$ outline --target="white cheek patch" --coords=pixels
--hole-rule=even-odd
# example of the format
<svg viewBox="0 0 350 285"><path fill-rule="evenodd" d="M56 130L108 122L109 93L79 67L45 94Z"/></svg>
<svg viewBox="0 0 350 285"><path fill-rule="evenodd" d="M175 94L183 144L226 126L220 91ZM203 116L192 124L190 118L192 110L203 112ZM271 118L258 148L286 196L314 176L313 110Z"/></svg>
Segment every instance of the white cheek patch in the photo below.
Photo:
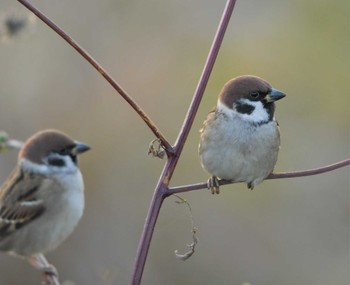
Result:
<svg viewBox="0 0 350 285"><path fill-rule="evenodd" d="M20 162L24 170L30 172L37 173L45 175L49 175L57 173L63 173L61 174L70 173L75 173L78 169L77 167L69 156L61 156L61 158L65 161L65 165L64 167L60 167L49 165L48 166L46 161L44 164L40 164L34 163L24 158L22 158Z"/></svg>
<svg viewBox="0 0 350 285"><path fill-rule="evenodd" d="M235 111L230 108L229 108L225 105L219 101L217 103L217 110L222 113L229 117L232 117L236 115L236 111Z"/></svg>
<svg viewBox="0 0 350 285"><path fill-rule="evenodd" d="M241 102L247 105L253 106L254 110L249 114L245 114L237 112L236 114L243 120L250 122L256 123L267 122L269 119L269 115L265 108L264 107L261 101L252 101L245 99L240 99ZM235 106L232 107L235 108Z"/></svg>

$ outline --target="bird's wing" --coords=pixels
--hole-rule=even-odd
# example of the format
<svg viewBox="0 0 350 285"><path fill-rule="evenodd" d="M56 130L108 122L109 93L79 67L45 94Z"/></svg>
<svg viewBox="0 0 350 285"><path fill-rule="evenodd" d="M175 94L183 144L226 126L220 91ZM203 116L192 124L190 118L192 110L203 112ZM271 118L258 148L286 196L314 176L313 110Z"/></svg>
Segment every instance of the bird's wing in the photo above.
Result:
<svg viewBox="0 0 350 285"><path fill-rule="evenodd" d="M215 105L213 108L212 106L212 108L209 112L208 114L213 113L215 113L217 108Z"/></svg>
<svg viewBox="0 0 350 285"><path fill-rule="evenodd" d="M215 105L208 113L207 116L202 125L202 127L199 131L200 134L203 134L204 132L204 131L208 125L209 124L215 120L213 120L217 115L218 117L217 108Z"/></svg>
<svg viewBox="0 0 350 285"><path fill-rule="evenodd" d="M45 210L43 202L38 196L38 192L45 178L46 177L36 174L35 175L22 171L18 166L13 172L8 179L0 189L0 239L37 218L42 215Z"/></svg>

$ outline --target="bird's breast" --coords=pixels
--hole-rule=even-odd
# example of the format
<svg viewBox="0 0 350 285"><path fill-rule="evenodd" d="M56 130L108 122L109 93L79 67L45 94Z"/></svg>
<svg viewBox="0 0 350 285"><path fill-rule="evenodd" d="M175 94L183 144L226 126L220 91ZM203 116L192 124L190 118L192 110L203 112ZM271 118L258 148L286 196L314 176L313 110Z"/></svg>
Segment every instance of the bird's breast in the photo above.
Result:
<svg viewBox="0 0 350 285"><path fill-rule="evenodd" d="M277 159L277 155L280 143L278 126L275 121L259 126L255 126L246 122L230 119L217 115L207 119L201 132L199 151L202 165L210 174L225 179L231 179L237 181L247 181L249 182L261 177L265 178L273 169Z"/></svg>

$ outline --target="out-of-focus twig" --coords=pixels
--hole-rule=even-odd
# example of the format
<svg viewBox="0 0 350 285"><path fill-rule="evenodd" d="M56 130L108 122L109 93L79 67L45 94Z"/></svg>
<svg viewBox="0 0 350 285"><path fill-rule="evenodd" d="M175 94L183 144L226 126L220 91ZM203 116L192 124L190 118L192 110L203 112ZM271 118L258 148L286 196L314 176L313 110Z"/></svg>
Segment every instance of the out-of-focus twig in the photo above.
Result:
<svg viewBox="0 0 350 285"><path fill-rule="evenodd" d="M37 18L31 13L27 11L22 9L18 9L16 6L17 9L12 8L8 9L3 9L0 13L0 39L1 43L11 43L14 39L19 37L22 35L27 35L31 33L34 29L35 23Z"/></svg>
<svg viewBox="0 0 350 285"><path fill-rule="evenodd" d="M0 131L0 152L2 152L8 150L13 150L11 149L18 150L22 148L23 142L20 141L15 139L10 139L7 133L2 131Z"/></svg>

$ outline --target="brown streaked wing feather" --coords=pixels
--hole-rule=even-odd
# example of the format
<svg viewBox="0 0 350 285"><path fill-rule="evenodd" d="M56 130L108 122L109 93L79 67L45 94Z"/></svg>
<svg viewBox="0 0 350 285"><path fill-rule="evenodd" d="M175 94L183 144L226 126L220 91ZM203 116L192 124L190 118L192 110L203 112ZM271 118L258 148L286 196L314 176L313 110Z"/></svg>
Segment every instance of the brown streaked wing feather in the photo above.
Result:
<svg viewBox="0 0 350 285"><path fill-rule="evenodd" d="M41 200L37 198L38 191L43 181L44 177L39 175L35 175L21 171L21 170L18 166L13 172L8 179L0 189L0 238L12 233L12 232L38 217L44 212L45 208Z"/></svg>
<svg viewBox="0 0 350 285"><path fill-rule="evenodd" d="M204 130L206 123L208 119L209 118L210 118L213 113L216 113L216 106L214 106L208 113L206 118L204 122L203 123L202 127L199 132L202 133Z"/></svg>
<svg viewBox="0 0 350 285"><path fill-rule="evenodd" d="M208 114L216 112L216 106L212 107L212 108L209 112Z"/></svg>

